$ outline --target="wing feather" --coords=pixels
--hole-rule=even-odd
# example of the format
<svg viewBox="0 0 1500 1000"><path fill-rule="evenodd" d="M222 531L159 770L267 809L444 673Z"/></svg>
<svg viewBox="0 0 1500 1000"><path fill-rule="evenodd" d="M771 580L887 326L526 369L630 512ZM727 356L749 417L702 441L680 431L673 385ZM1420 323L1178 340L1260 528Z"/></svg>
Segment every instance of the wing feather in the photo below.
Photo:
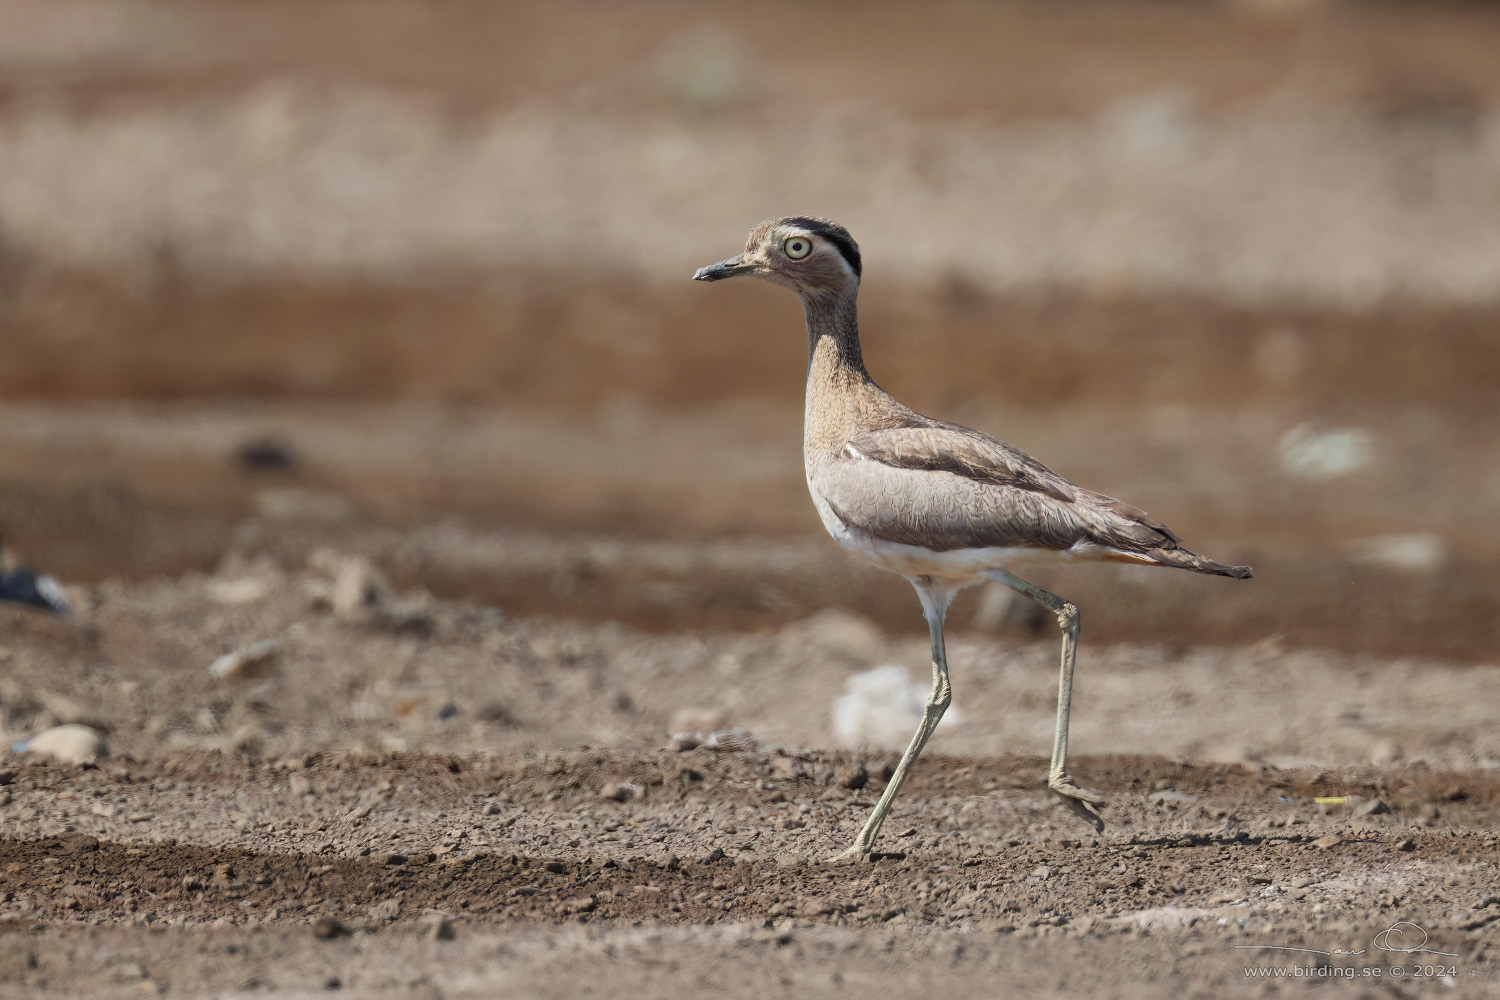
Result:
<svg viewBox="0 0 1500 1000"><path fill-rule="evenodd" d="M884 540L945 551L963 548L1002 547L1069 548L1081 542L1138 552L1177 545L1177 536L1142 511L1110 497L1075 486L1020 449L985 434L956 425L918 418L914 422L863 432L849 439L841 455L819 468L817 487L843 521Z"/></svg>

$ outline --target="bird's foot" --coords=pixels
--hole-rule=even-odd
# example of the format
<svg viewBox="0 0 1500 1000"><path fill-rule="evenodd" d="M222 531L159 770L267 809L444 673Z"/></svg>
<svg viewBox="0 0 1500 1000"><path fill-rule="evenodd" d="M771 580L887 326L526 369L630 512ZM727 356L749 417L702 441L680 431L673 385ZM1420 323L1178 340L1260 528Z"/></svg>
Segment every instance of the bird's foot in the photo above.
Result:
<svg viewBox="0 0 1500 1000"><path fill-rule="evenodd" d="M856 843L847 849L826 859L827 864L854 864L868 859L871 854L870 848L857 840Z"/></svg>
<svg viewBox="0 0 1500 1000"><path fill-rule="evenodd" d="M1106 824L1094 807L1105 805L1106 801L1101 795L1079 787L1070 776L1063 772L1049 777L1049 789L1060 798L1065 805L1091 825L1099 832L1103 832Z"/></svg>

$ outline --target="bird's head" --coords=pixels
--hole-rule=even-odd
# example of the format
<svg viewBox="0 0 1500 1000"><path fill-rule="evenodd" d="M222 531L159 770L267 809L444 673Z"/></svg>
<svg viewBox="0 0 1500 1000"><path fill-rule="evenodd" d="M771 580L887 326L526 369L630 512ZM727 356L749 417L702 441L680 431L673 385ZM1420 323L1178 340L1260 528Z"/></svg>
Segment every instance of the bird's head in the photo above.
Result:
<svg viewBox="0 0 1500 1000"><path fill-rule="evenodd" d="M752 275L789 287L801 296L839 294L857 288L862 269L859 247L845 228L828 220L797 216L765 221L749 233L744 254L700 268L693 276L694 280L714 281L739 275Z"/></svg>

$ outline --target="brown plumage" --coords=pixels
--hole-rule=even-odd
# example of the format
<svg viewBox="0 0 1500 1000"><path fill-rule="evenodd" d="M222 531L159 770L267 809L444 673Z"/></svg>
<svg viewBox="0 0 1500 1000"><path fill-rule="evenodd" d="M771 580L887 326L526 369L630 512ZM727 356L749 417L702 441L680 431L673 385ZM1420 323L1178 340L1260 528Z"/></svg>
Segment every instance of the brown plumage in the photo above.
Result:
<svg viewBox="0 0 1500 1000"><path fill-rule="evenodd" d="M949 702L949 686L941 626L949 602L960 588L989 579L1004 583L1056 613L1064 634L1058 720L1049 785L1071 807L1102 829L1102 821L1091 807L1103 801L1075 785L1064 769L1078 613L1073 605L1010 574L1005 566L1026 553L1142 563L1242 579L1251 577L1251 567L1225 565L1189 551L1169 528L1136 507L1069 482L1023 451L984 433L917 414L884 392L866 373L858 338L856 301L863 268L858 246L844 228L830 221L799 216L767 221L752 229L744 254L700 269L693 277L706 282L747 273L792 288L803 302L809 349L804 430L804 465L810 493L830 534L845 548L907 577L916 587L930 625L935 685L923 721L887 789L849 854L867 853L896 792Z"/></svg>

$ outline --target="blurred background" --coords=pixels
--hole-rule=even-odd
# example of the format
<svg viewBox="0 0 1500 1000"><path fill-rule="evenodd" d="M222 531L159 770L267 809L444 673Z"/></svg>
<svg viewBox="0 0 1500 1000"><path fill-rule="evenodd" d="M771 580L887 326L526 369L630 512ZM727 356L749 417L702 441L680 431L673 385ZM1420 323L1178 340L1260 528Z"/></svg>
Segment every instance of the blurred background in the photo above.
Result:
<svg viewBox="0 0 1500 1000"><path fill-rule="evenodd" d="M1045 569L1032 576L1086 608L1088 640L1329 649L1493 662L1500 633L1500 58L1500 11L1488 5L1247 0L1233 3L808 3L0 0L0 524L12 549L74 588L216 570L229 558L297 565L318 546L364 554L401 586L536 614L661 630L772 630L831 606L858 612L891 634L922 631L908 585L844 557L823 535L803 485L799 434L805 344L797 302L769 285L694 286L692 269L737 252L754 222L783 214L827 215L849 226L866 253L862 324L870 370L913 408L984 429L1036 454L1064 476L1146 508L1215 559L1256 565L1252 585L1112 566ZM960 598L954 629L1054 638L1028 611L982 591Z"/></svg>

